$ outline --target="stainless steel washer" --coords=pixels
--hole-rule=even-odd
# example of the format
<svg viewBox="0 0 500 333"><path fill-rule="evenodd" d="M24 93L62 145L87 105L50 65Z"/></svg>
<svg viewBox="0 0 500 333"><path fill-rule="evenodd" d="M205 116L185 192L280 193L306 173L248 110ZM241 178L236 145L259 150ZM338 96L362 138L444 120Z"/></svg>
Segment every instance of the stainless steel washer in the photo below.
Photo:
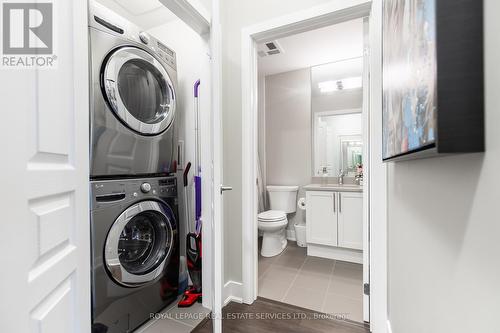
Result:
<svg viewBox="0 0 500 333"><path fill-rule="evenodd" d="M177 184L175 176L154 178L96 181L91 182L92 287L92 332L122 333L132 331L150 318L150 314L161 310L176 299L178 294L179 262L178 212L177 205Z"/></svg>

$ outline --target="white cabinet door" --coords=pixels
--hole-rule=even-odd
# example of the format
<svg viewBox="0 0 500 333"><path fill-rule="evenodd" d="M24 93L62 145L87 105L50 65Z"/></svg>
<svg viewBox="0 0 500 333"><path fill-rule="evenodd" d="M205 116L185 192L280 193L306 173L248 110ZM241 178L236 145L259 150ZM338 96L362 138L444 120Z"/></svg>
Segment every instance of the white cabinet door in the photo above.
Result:
<svg viewBox="0 0 500 333"><path fill-rule="evenodd" d="M307 237L307 243L332 246L337 246L337 209L335 200L336 192L318 191L306 191L306 202L307 206L306 213Z"/></svg>
<svg viewBox="0 0 500 333"><path fill-rule="evenodd" d="M90 333L91 329L89 190L89 135L88 54L87 1L63 0L53 2L53 7L45 7L39 11L30 4L20 9L6 11L5 6L2 13L16 18L10 26L22 37L22 31L28 22L22 21L22 17L36 17L36 24L53 22L54 53L57 57L57 68L24 68L0 69L0 86L2 93L0 104L2 119L0 123L0 146L2 153L0 168L0 197L2 236L0 243L0 276L0 332ZM32 47L31 36L24 47ZM35 38L35 45L41 45L40 40ZM40 1L25 1L40 5ZM36 32L30 32L34 37Z"/></svg>
<svg viewBox="0 0 500 333"><path fill-rule="evenodd" d="M338 246L348 248L362 250L363 248L363 197L362 193L350 192L339 192L338 223Z"/></svg>

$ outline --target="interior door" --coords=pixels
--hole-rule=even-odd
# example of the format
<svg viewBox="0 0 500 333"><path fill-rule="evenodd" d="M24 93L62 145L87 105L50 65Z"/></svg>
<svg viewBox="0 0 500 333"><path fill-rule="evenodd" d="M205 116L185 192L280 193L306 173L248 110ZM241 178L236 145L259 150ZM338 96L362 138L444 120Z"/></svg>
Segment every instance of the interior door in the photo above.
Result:
<svg viewBox="0 0 500 333"><path fill-rule="evenodd" d="M53 2L52 12L54 53L57 57L56 68L22 68L0 69L2 119L0 123L0 142L2 157L0 172L2 218L0 222L2 229L0 272L2 279L0 286L0 332L14 332L18 333L39 332L61 333L70 332L87 333L91 331L90 278L89 167L89 115L87 1L66 0Z"/></svg>
<svg viewBox="0 0 500 333"><path fill-rule="evenodd" d="M211 68L212 90L212 161L213 164L212 173L213 204L212 209L213 225L212 229L213 259L213 289L212 299L213 333L222 333L222 317L224 276L223 253L223 243L224 239L223 228L223 196L225 191L231 188L222 186L223 176L223 142L222 111L222 98L221 94L222 88L221 80L222 76L222 54L221 35L220 12L220 4L218 0L212 1L212 19L210 37L210 42L212 63Z"/></svg>

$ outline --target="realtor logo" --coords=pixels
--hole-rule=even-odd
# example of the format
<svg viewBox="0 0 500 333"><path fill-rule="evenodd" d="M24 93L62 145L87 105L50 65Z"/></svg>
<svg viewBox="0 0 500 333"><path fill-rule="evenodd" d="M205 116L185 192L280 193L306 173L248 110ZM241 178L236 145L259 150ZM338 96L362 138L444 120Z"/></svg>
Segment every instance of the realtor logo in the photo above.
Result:
<svg viewBox="0 0 500 333"><path fill-rule="evenodd" d="M7 1L2 4L2 48L3 52L2 63L2 67L54 67L54 62L57 58L54 54L54 49L53 2L24 3Z"/></svg>

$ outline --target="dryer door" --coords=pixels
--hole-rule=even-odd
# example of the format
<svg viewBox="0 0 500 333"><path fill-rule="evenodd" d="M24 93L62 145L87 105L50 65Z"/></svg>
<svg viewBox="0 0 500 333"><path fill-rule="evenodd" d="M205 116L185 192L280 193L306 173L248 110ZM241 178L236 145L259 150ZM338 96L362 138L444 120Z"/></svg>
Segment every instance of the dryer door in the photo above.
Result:
<svg viewBox="0 0 500 333"><path fill-rule="evenodd" d="M104 259L107 270L115 281L123 286L135 287L144 285L154 281L161 276L173 250L174 246L175 219L173 214L166 204L155 201L142 201L127 208L115 221L107 235L104 252Z"/></svg>
<svg viewBox="0 0 500 333"><path fill-rule="evenodd" d="M102 80L101 84L108 104L119 119L129 128L142 135L157 135L168 129L172 123L175 115L175 93L172 81L163 65L153 56L144 50L134 47L124 47L116 50L108 57L103 67Z"/></svg>

